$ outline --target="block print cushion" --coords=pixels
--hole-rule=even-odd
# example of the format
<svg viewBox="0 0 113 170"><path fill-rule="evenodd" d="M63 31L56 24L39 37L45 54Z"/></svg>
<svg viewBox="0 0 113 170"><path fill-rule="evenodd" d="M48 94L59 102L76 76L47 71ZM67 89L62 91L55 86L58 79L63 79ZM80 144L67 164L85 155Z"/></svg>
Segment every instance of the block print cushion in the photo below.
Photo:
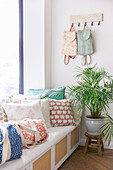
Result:
<svg viewBox="0 0 113 170"><path fill-rule="evenodd" d="M73 117L71 113L71 100L66 99L62 100L59 100L49 99L50 109L50 121L52 126L64 126L71 125L75 125L75 123Z"/></svg>
<svg viewBox="0 0 113 170"><path fill-rule="evenodd" d="M35 100L37 101L34 101L30 103L21 104L13 103L3 103L2 105L7 115L9 121L10 120L14 120L14 121L18 120L22 120L26 118L37 119L42 119L45 124L45 122L42 114L40 100Z"/></svg>

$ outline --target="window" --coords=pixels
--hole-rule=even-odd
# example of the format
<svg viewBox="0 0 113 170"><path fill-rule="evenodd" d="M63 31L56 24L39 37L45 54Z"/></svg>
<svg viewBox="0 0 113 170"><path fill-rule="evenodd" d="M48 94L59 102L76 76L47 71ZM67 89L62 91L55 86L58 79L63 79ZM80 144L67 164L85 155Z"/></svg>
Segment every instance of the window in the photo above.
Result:
<svg viewBox="0 0 113 170"><path fill-rule="evenodd" d="M21 85L19 85L19 63L21 64L19 57L22 58L19 54L20 49L19 40L19 3L21 6L20 0L0 0L0 95L4 95L15 94L19 93L19 86L23 86ZM22 51L21 49L21 53L20 55L22 55Z"/></svg>

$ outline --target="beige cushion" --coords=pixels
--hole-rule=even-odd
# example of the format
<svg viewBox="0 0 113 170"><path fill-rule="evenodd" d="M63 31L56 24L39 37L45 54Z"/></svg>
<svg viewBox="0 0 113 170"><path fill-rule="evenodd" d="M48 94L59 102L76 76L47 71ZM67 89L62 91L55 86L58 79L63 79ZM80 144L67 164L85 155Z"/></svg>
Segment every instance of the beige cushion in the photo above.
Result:
<svg viewBox="0 0 113 170"><path fill-rule="evenodd" d="M73 117L76 124L78 125L81 121L82 114L83 110L80 111L80 109L79 111L76 105L77 104L73 104L73 106L71 106L72 112Z"/></svg>
<svg viewBox="0 0 113 170"><path fill-rule="evenodd" d="M43 116L45 120L45 123L48 128L51 127L50 121L50 117L49 104L49 100L47 99L42 99L41 102L41 108Z"/></svg>
<svg viewBox="0 0 113 170"><path fill-rule="evenodd" d="M78 124L82 121L81 120L83 110L80 111L77 107L78 106L74 103L71 107L72 111L72 113L75 123ZM69 95L70 89L67 87L66 86L65 93L65 98L68 99L69 99Z"/></svg>

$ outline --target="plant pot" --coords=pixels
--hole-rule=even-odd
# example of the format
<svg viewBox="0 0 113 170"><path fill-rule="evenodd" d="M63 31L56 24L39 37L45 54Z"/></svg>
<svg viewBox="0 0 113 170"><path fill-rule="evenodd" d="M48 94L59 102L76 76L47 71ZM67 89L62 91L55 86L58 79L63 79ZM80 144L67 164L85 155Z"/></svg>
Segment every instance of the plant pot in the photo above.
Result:
<svg viewBox="0 0 113 170"><path fill-rule="evenodd" d="M92 116L86 116L85 121L86 125L86 129L88 133L88 134L93 135L100 135L102 131L102 130L103 129L99 130L102 126L104 123L104 117L102 116L98 119L94 119L90 117Z"/></svg>

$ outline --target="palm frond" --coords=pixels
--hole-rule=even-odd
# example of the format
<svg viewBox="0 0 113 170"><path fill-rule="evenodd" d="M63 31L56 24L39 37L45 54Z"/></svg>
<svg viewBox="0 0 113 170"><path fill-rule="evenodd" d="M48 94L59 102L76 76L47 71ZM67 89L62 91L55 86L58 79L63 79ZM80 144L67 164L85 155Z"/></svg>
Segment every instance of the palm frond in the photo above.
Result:
<svg viewBox="0 0 113 170"><path fill-rule="evenodd" d="M102 132L103 134L104 132L105 143L108 139L108 147L110 145L112 137L113 137L113 119L110 115L106 114L106 120L105 124L99 129L103 129Z"/></svg>

